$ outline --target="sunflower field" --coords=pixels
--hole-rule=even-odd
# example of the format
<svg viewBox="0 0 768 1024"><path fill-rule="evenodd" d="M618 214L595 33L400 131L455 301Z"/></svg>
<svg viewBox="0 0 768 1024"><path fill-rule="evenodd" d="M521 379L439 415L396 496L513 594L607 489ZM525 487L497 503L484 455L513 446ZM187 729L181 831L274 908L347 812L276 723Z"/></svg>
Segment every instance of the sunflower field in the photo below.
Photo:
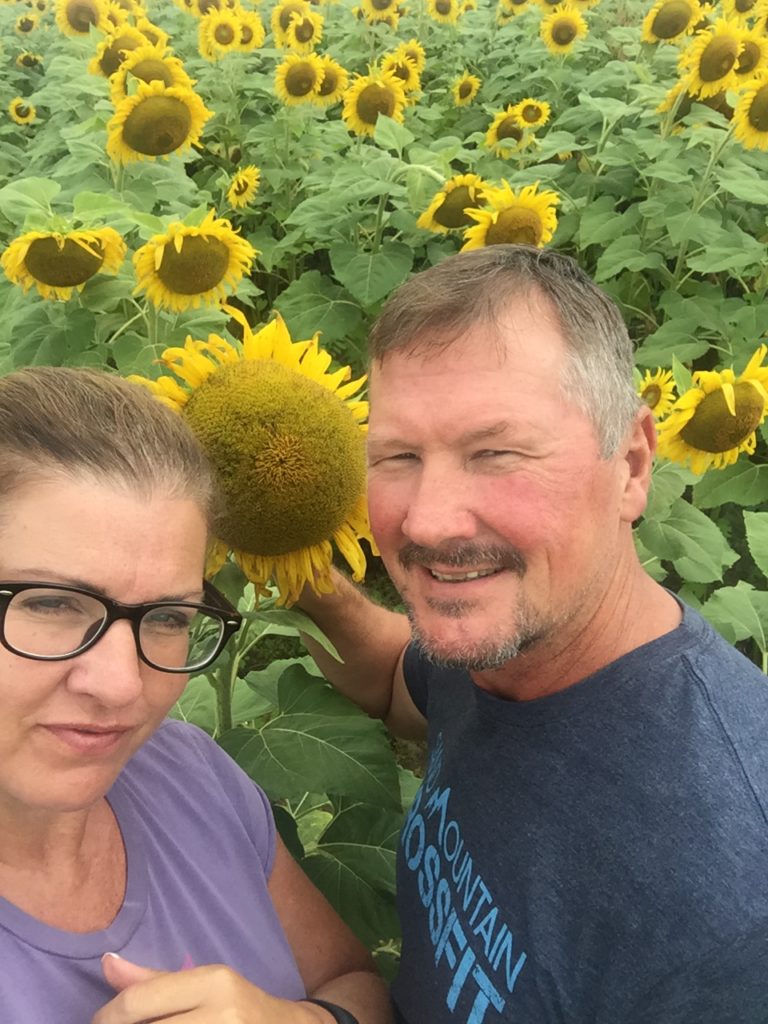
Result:
<svg viewBox="0 0 768 1024"><path fill-rule="evenodd" d="M658 420L659 456L649 508L635 535L647 571L702 611L726 637L768 670L768 364L768 0L560 0L278 0L63 0L0 0L0 373L35 363L102 367L142 382L189 421L218 469L227 509L208 569L247 616L247 624L210 676L193 677L176 712L211 732L269 792L284 837L297 858L386 967L396 959L398 931L393 902L396 833L417 781L396 759L384 731L322 682L294 640L301 628L327 644L293 604L305 584L327 592L334 558L361 581L372 559L365 507L365 334L383 299L409 276L459 250L516 241L568 251L621 306L636 344L637 389Z"/></svg>

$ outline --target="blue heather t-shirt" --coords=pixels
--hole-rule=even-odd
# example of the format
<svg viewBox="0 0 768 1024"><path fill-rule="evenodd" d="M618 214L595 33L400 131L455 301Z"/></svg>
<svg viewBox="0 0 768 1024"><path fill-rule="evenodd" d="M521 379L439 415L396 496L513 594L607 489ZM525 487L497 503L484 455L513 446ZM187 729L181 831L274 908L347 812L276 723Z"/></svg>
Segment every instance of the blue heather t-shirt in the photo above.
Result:
<svg viewBox="0 0 768 1024"><path fill-rule="evenodd" d="M398 853L398 899L403 931L402 965L392 990L401 1023L416 1024L764 1024L768 1021L768 680L689 608L680 627L564 691L529 702L504 701L477 688L466 673L435 668L410 647L404 664L409 691L429 722L429 769L404 826Z"/></svg>
<svg viewBox="0 0 768 1024"><path fill-rule="evenodd" d="M79 935L45 925L0 898L0 1023L5 1024L84 1024L116 994L103 979L100 958L107 950L154 969L173 971L211 963L225 963L273 995L294 1000L305 996L301 978L267 891L275 850L275 827L267 797L207 735L192 725L167 721L128 763L107 796L122 832L127 858L127 884L123 906L109 928Z"/></svg>

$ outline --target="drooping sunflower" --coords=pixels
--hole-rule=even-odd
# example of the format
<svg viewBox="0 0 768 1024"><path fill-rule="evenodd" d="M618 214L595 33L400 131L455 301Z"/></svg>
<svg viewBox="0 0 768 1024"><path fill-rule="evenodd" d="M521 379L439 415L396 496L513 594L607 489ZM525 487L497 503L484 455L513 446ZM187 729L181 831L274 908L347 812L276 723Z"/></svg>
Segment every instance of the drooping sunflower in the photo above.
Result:
<svg viewBox="0 0 768 1024"><path fill-rule="evenodd" d="M148 44L146 37L137 29L130 25L125 25L120 30L109 36L99 44L96 53L88 65L88 72L95 75L99 75L109 79L119 68L130 52Z"/></svg>
<svg viewBox="0 0 768 1024"><path fill-rule="evenodd" d="M454 81L451 89L455 106L464 106L470 104L478 94L481 84L480 78L466 71Z"/></svg>
<svg viewBox="0 0 768 1024"><path fill-rule="evenodd" d="M638 390L638 395L641 399L652 411L656 419L660 419L667 415L676 399L675 383L672 371L658 368L655 372L648 370L645 374Z"/></svg>
<svg viewBox="0 0 768 1024"><path fill-rule="evenodd" d="M7 277L26 292L33 286L44 299L68 300L74 290L80 291L87 281L99 272L116 273L124 259L126 247L120 235L112 228L104 227L97 229L72 231L65 233L32 231L12 241L0 258L0 264Z"/></svg>
<svg viewBox="0 0 768 1024"><path fill-rule="evenodd" d="M693 32L701 16L701 6L698 0L657 0L644 18L642 26L642 40L649 43L674 42Z"/></svg>
<svg viewBox="0 0 768 1024"><path fill-rule="evenodd" d="M526 98L515 105L513 109L522 127L533 129L541 127L547 123L550 117L551 111L550 105L547 101Z"/></svg>
<svg viewBox="0 0 768 1024"><path fill-rule="evenodd" d="M689 463L693 473L701 474L710 468L720 469L735 463L740 453L753 454L756 444L756 431L768 412L768 369L761 366L768 347L762 344L753 355L743 372L736 378L731 368L720 371L700 371L693 374L693 386L675 402L667 417L658 425L658 452L661 457L683 464Z"/></svg>
<svg viewBox="0 0 768 1024"><path fill-rule="evenodd" d="M288 27L284 34L284 46L293 52L299 54L312 53L322 38L324 21L323 16L311 10L306 14L293 14L290 19Z"/></svg>
<svg viewBox="0 0 768 1024"><path fill-rule="evenodd" d="M156 308L178 312L203 305L217 305L225 296L228 287L234 287L250 269L258 252L233 229L229 221L223 218L217 220L215 210L210 210L198 227L172 222L164 234L154 236L134 254L133 259L137 280L136 293L143 292Z"/></svg>
<svg viewBox="0 0 768 1024"><path fill-rule="evenodd" d="M398 10L399 0L361 0L361 10L368 22L387 21L390 16L397 13Z"/></svg>
<svg viewBox="0 0 768 1024"><path fill-rule="evenodd" d="M114 32L124 26L128 20L128 13L114 0L105 0L106 18L102 29L107 32Z"/></svg>
<svg viewBox="0 0 768 1024"><path fill-rule="evenodd" d="M166 88L179 87L191 90L194 83L186 73L180 60L166 54L166 48L161 46L145 45L129 52L117 71L110 79L110 93L113 104L117 106L127 98L129 80L134 79L144 82L160 81Z"/></svg>
<svg viewBox="0 0 768 1024"><path fill-rule="evenodd" d="M404 112L406 105L406 95L398 78L390 73L373 70L367 75L358 75L345 93L342 115L348 129L358 135L373 136L379 115L387 116L400 123L404 121Z"/></svg>
<svg viewBox="0 0 768 1024"><path fill-rule="evenodd" d="M237 14L240 27L240 49L246 53L262 46L264 42L266 33L260 16L254 11L240 9Z"/></svg>
<svg viewBox="0 0 768 1024"><path fill-rule="evenodd" d="M348 73L342 65L328 55L323 55L318 58L322 66L323 76L318 90L312 101L321 107L328 107L340 101L348 87L349 79Z"/></svg>
<svg viewBox="0 0 768 1024"><path fill-rule="evenodd" d="M168 45L170 37L165 31L145 17L140 17L136 19L136 28L143 34L150 44L160 47L164 47Z"/></svg>
<svg viewBox="0 0 768 1024"><path fill-rule="evenodd" d="M413 61L409 57L392 52L382 57L380 64L381 70L385 73L392 73L399 79L406 94L418 90L420 86L420 76Z"/></svg>
<svg viewBox="0 0 768 1024"><path fill-rule="evenodd" d="M12 120L19 125L27 125L34 122L37 115L36 108L24 98L19 96L14 98L10 103L8 107L8 112Z"/></svg>
<svg viewBox="0 0 768 1024"><path fill-rule="evenodd" d="M764 69L757 74L740 95L735 107L733 119L734 127L734 137L746 148L768 150L768 70Z"/></svg>
<svg viewBox="0 0 768 1024"><path fill-rule="evenodd" d="M260 170L254 165L249 165L238 170L233 176L227 192L227 200L233 208L238 209L248 206L258 191L260 182Z"/></svg>
<svg viewBox="0 0 768 1024"><path fill-rule="evenodd" d="M486 145L497 157L506 158L526 145L526 135L518 117L515 106L510 104L506 108L495 115L493 120L487 129L485 139Z"/></svg>
<svg viewBox="0 0 768 1024"><path fill-rule="evenodd" d="M32 33L37 27L39 23L39 18L37 14L32 12L20 15L15 22L15 30L18 34L25 35Z"/></svg>
<svg viewBox="0 0 768 1024"><path fill-rule="evenodd" d="M443 185L442 189L435 194L426 210L417 219L417 227L439 233L445 233L452 229L467 228L473 224L466 210L479 208L484 200L484 190L489 186L476 174L455 175Z"/></svg>
<svg viewBox="0 0 768 1024"><path fill-rule="evenodd" d="M435 21L444 24L449 24L453 25L457 24L462 11L462 6L459 0L427 0L426 7L428 15Z"/></svg>
<svg viewBox="0 0 768 1024"><path fill-rule="evenodd" d="M110 32L109 11L107 5L103 0L57 0L55 21L58 27L64 34L72 36L88 36L91 26Z"/></svg>
<svg viewBox="0 0 768 1024"><path fill-rule="evenodd" d="M744 85L759 72L768 66L768 35L753 28L748 30L742 30L741 39L743 46L734 70L739 87Z"/></svg>
<svg viewBox="0 0 768 1024"><path fill-rule="evenodd" d="M293 342L280 316L254 334L238 309L226 309L244 328L242 351L215 334L205 342L188 338L184 347L166 349L161 360L173 374L154 381L132 378L148 386L160 400L180 412L204 448L217 474L224 509L207 571L215 573L231 550L237 563L260 592L272 580L279 590L278 605L294 604L307 584L317 593L332 593L331 565L334 543L352 569L354 579L362 580L366 561L358 539L369 536L365 499L365 427L368 404L355 398L365 379L352 380L348 366L329 372L331 356L319 348L316 340Z"/></svg>
<svg viewBox="0 0 768 1024"><path fill-rule="evenodd" d="M275 70L275 91L279 99L286 105L298 105L315 100L320 89L324 73L322 63L316 55L310 53L306 55L289 54Z"/></svg>
<svg viewBox="0 0 768 1024"><path fill-rule="evenodd" d="M42 67L43 61L43 56L29 51L24 51L16 57L15 63L18 67L31 70Z"/></svg>
<svg viewBox="0 0 768 1024"><path fill-rule="evenodd" d="M554 54L565 54L571 52L576 41L586 36L588 30L586 21L579 10L567 3L563 3L551 11L540 23L540 35L548 50Z"/></svg>
<svg viewBox="0 0 768 1024"><path fill-rule="evenodd" d="M743 46L740 29L724 19L718 19L715 25L708 29L697 33L693 41L680 56L678 64L681 70L690 72L691 77L690 91L703 98L734 87L738 83L735 69Z"/></svg>
<svg viewBox="0 0 768 1024"><path fill-rule="evenodd" d="M271 15L271 27L275 45L281 48L285 47L286 43L285 35L290 24L291 18L295 13L302 17L311 12L311 7L307 0L282 0L273 9Z"/></svg>
<svg viewBox="0 0 768 1024"><path fill-rule="evenodd" d="M517 194L504 179L501 188L487 187L484 191L484 199L490 210L468 210L468 216L477 223L465 231L462 251L476 249L499 243L522 243L542 247L551 240L557 225L556 207L561 198L553 191L538 191L538 183L523 187Z"/></svg>
<svg viewBox="0 0 768 1024"><path fill-rule="evenodd" d="M185 87L166 87L162 81L139 82L137 92L120 102L108 125L107 153L115 163L126 163L137 160L151 159L187 149L198 142L205 123L212 115L195 92Z"/></svg>
<svg viewBox="0 0 768 1024"><path fill-rule="evenodd" d="M401 53L413 61L419 74L422 74L426 65L426 50L416 38L411 38L410 40L400 43L395 52L399 54Z"/></svg>
<svg viewBox="0 0 768 1024"><path fill-rule="evenodd" d="M198 22L198 47L200 55L205 59L212 62L216 61L228 53L240 51L240 29L239 22L231 12L225 8L218 10L213 8Z"/></svg>

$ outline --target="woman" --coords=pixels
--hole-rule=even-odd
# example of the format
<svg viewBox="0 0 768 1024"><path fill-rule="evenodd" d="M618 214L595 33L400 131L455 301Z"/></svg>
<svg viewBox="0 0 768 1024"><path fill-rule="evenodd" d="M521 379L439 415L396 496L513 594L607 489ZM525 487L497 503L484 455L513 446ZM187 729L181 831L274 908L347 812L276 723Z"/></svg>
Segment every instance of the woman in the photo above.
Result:
<svg viewBox="0 0 768 1024"><path fill-rule="evenodd" d="M148 1021L244 1024L386 1024L390 1019L386 991L364 949L293 862L277 835L266 797L204 732L164 718L184 689L188 673L210 663L239 623L238 613L201 579L214 498L210 470L184 422L139 386L88 370L35 368L0 378L0 918L0 1020L9 1024L136 1024Z"/></svg>

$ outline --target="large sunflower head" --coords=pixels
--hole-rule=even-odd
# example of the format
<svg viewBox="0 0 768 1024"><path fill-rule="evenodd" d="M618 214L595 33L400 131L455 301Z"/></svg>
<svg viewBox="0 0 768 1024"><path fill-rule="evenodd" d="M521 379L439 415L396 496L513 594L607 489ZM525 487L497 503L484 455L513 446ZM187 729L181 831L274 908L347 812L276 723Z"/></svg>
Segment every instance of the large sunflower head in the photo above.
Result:
<svg viewBox="0 0 768 1024"><path fill-rule="evenodd" d="M258 192L260 181L260 170L254 165L250 165L240 169L233 175L227 191L227 200L233 208L238 209L248 206Z"/></svg>
<svg viewBox="0 0 768 1024"><path fill-rule="evenodd" d="M291 22L291 18L295 14L302 17L311 12L311 7L307 0L282 0L273 9L271 15L271 27L276 47L286 47L286 33Z"/></svg>
<svg viewBox="0 0 768 1024"><path fill-rule="evenodd" d="M331 357L317 346L317 340L293 342L280 316L255 334L237 309L227 310L245 329L242 350L214 334L205 342L188 338L184 347L165 350L161 360L176 377L165 376L156 381L143 381L161 400L179 410L205 450L216 472L224 508L217 532L219 539L209 570L216 570L230 549L244 573L262 590L270 579L279 588L279 604L293 604L307 583L318 593L330 592L333 542L348 562L357 581L365 574L365 560L358 538L369 536L365 504L364 422L368 404L355 398L365 379L351 381L349 367L330 372Z"/></svg>
<svg viewBox="0 0 768 1024"><path fill-rule="evenodd" d="M455 107L469 105L476 97L481 85L481 78L466 71L453 82L451 89Z"/></svg>
<svg viewBox="0 0 768 1024"><path fill-rule="evenodd" d="M126 247L120 235L110 227L66 232L29 232L12 241L0 258L0 263L7 277L26 292L33 286L43 298L65 300L71 297L73 289L79 291L89 279L99 272L116 273L123 261Z"/></svg>
<svg viewBox="0 0 768 1024"><path fill-rule="evenodd" d="M667 417L658 425L658 452L661 457L683 464L689 463L693 473L701 474L710 468L720 469L735 463L740 453L753 454L756 444L756 431L768 412L768 369L761 366L768 347L762 344L754 354L742 374L736 377L731 369L695 372L693 376L693 386L675 402Z"/></svg>
<svg viewBox="0 0 768 1024"><path fill-rule="evenodd" d="M524 187L517 193L504 180L501 188L487 187L484 191L484 198L490 210L468 210L469 217L477 223L464 232L465 242L461 251L476 249L495 244L525 244L542 247L551 240L557 225L556 207L561 198L555 192L546 190L539 192L538 183Z"/></svg>
<svg viewBox="0 0 768 1024"><path fill-rule="evenodd" d="M373 136L379 115L387 116L400 123L404 120L404 112L406 104L406 94L399 79L393 74L375 70L364 76L359 75L345 93L342 116L349 130L360 136L368 135Z"/></svg>
<svg viewBox="0 0 768 1024"><path fill-rule="evenodd" d="M116 73L130 52L147 45L149 40L137 29L130 25L126 25L110 35L100 43L94 56L88 64L89 73L109 78Z"/></svg>
<svg viewBox="0 0 768 1024"><path fill-rule="evenodd" d="M326 54L318 58L322 66L323 76L318 90L314 97L314 102L319 106L328 107L340 101L348 87L349 76L345 68L338 62Z"/></svg>
<svg viewBox="0 0 768 1024"><path fill-rule="evenodd" d="M39 17L37 13L29 12L19 16L15 23L15 31L21 35L27 35L33 32L37 27L39 23Z"/></svg>
<svg viewBox="0 0 768 1024"><path fill-rule="evenodd" d="M8 112L12 120L19 125L28 125L32 123L36 120L37 112L35 107L27 100L17 95L10 103L8 107Z"/></svg>
<svg viewBox="0 0 768 1024"><path fill-rule="evenodd" d="M279 99L286 105L297 105L314 101L320 89L324 73L322 63L316 55L310 53L305 55L289 54L275 70L275 90Z"/></svg>
<svg viewBox="0 0 768 1024"><path fill-rule="evenodd" d="M509 104L506 109L497 113L487 130L485 138L486 145L497 156L504 158L521 149L525 146L527 139L525 128L521 124L515 106Z"/></svg>
<svg viewBox="0 0 768 1024"><path fill-rule="evenodd" d="M312 53L315 48L322 38L324 18L319 14L311 10L304 14L292 14L289 24L284 34L284 47L298 54Z"/></svg>
<svg viewBox="0 0 768 1024"><path fill-rule="evenodd" d="M381 70L385 73L391 73L400 80L404 92L409 93L420 89L420 76L413 61L407 56L393 52L383 56L380 63Z"/></svg>
<svg viewBox="0 0 768 1024"><path fill-rule="evenodd" d="M542 19L540 26L540 35L548 50L554 54L565 54L571 52L576 41L587 36L587 23L580 11L576 8L567 3L562 3Z"/></svg>
<svg viewBox="0 0 768 1024"><path fill-rule="evenodd" d="M216 61L228 53L240 50L240 25L238 19L226 8L218 9L212 8L200 20L198 30L198 45L201 56L210 61Z"/></svg>
<svg viewBox="0 0 768 1024"><path fill-rule="evenodd" d="M58 27L64 34L72 36L88 36L92 27L109 32L114 27L109 19L109 9L105 0L57 0L55 21Z"/></svg>
<svg viewBox="0 0 768 1024"><path fill-rule="evenodd" d="M191 90L194 83L187 75L180 60L167 55L165 47L145 44L129 52L120 66L110 80L110 89L111 99L116 108L128 95L128 85L131 79L143 82L158 82L167 88L178 87Z"/></svg>
<svg viewBox="0 0 768 1024"><path fill-rule="evenodd" d="M551 112L551 108L548 102L531 98L525 98L516 105L513 109L521 125L526 128L533 129L541 127L547 123L550 117Z"/></svg>
<svg viewBox="0 0 768 1024"><path fill-rule="evenodd" d="M460 0L427 0L426 8L429 15L433 20L440 23L453 25L457 24L460 16L463 12Z"/></svg>
<svg viewBox="0 0 768 1024"><path fill-rule="evenodd" d="M745 148L768 150L768 70L764 69L758 73L742 92L736 104L733 118L734 126L734 136Z"/></svg>
<svg viewBox="0 0 768 1024"><path fill-rule="evenodd" d="M705 31L698 32L693 41L680 56L679 63L681 70L687 70L691 77L690 92L704 98L709 97L733 87L737 84L736 66L743 47L740 29L724 19L718 19L715 25Z"/></svg>
<svg viewBox="0 0 768 1024"><path fill-rule="evenodd" d="M644 18L642 28L642 40L651 43L674 42L693 32L701 17L701 8L699 0L658 0Z"/></svg>
<svg viewBox="0 0 768 1024"><path fill-rule="evenodd" d="M421 214L417 221L417 227L439 233L445 233L450 230L467 228L474 223L466 211L479 208L484 200L484 191L488 186L478 175L472 174L455 175L443 185L442 189L435 194L426 210Z"/></svg>
<svg viewBox="0 0 768 1024"><path fill-rule="evenodd" d="M655 418L660 419L667 415L676 399L675 384L672 371L659 368L654 372L649 370L645 374L638 390L638 396L652 411Z"/></svg>
<svg viewBox="0 0 768 1024"><path fill-rule="evenodd" d="M227 219L217 219L214 210L210 210L199 226L190 226L177 222L172 223L164 234L155 236L135 253L133 259L137 280L136 292L143 292L154 306L178 312L205 304L216 305L225 297L227 289L235 286L250 270L257 251L235 232Z"/></svg>
<svg viewBox="0 0 768 1024"><path fill-rule="evenodd" d="M212 116L196 93L184 86L167 88L162 81L140 82L136 93L120 102L108 125L107 153L115 163L126 163L137 160L151 159L187 149L199 141L204 124Z"/></svg>

